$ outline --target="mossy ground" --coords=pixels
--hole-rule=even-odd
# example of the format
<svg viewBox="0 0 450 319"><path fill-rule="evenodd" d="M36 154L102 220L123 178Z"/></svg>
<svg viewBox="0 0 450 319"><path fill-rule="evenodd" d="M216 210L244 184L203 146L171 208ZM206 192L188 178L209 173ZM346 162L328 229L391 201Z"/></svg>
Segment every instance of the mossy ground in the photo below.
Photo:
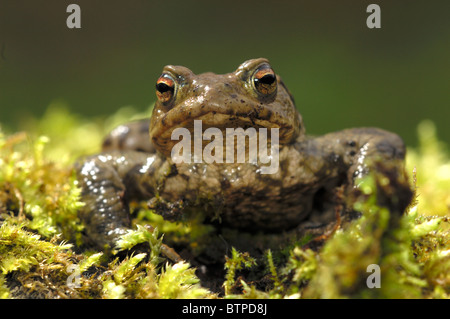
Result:
<svg viewBox="0 0 450 319"><path fill-rule="evenodd" d="M53 104L41 119L27 119L23 124L23 131L19 133L0 131L0 298L450 298L450 161L447 146L438 140L433 122L425 121L418 126L419 148L407 150L407 172L415 192L415 199L404 215L377 204L379 185L386 187L386 177L375 173L363 181L358 209L364 215L348 226L335 232L324 244L312 249L312 238L296 238L285 245L272 247L257 257L246 251L239 251L233 247L216 253L227 255L215 279L220 289L209 289L201 283L195 267L187 260L178 260L172 256L169 246L176 247L186 246L192 255L204 248L212 228L196 220L186 223L168 223L148 209L140 208L134 215L135 230L126 235L112 254L93 250L84 243L83 226L77 216L77 210L83 205L71 165L78 156L98 152L102 136L117 124L131 120L135 111L131 108L124 108L106 120L82 118L70 112L63 105ZM379 265L381 288L369 288L367 284L371 271L368 265ZM149 222L154 228L142 227Z"/></svg>

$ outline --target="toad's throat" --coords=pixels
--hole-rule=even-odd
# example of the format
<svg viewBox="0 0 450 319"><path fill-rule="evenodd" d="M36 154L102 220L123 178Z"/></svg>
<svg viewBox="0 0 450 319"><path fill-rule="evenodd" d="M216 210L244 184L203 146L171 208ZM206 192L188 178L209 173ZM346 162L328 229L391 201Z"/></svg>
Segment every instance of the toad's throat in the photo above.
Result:
<svg viewBox="0 0 450 319"><path fill-rule="evenodd" d="M171 156L172 162L177 164L182 163L205 163L210 164L214 163L218 164L227 163L247 163L255 165L261 168L261 174L273 174L278 171L279 163L279 128L270 128L270 139L267 133L267 128L260 128L258 133L254 127L250 127L245 130L242 128L227 128L225 138L220 129L211 127L203 131L201 120L194 120L194 133L193 138L189 129L183 128L177 128L172 131L172 140L182 140L172 147ZM204 144L204 140L211 141L207 145ZM268 166L261 164L270 164Z"/></svg>
<svg viewBox="0 0 450 319"><path fill-rule="evenodd" d="M204 137L206 132L206 139L203 139L203 147L217 137L219 130L222 136L225 137L231 133L237 136L244 134L250 139L249 134L255 131L259 141L261 139L260 132L267 133L264 137L267 137L268 145L270 148L271 134L272 129L277 129L278 137L277 144L286 144L290 142L294 133L294 129L284 123L279 123L254 117L246 116L240 116L214 112L209 112L194 118L188 118L184 120L167 127L163 125L158 125L150 131L153 143L158 150L166 156L170 156L172 152L173 147L179 142L179 138L173 138L174 132L179 135L179 132L188 132L192 138L200 134ZM201 123L201 132L198 132L198 124L196 129L195 123ZM222 144L226 147L225 138ZM211 134L213 136L208 139ZM239 147L238 143L235 147Z"/></svg>

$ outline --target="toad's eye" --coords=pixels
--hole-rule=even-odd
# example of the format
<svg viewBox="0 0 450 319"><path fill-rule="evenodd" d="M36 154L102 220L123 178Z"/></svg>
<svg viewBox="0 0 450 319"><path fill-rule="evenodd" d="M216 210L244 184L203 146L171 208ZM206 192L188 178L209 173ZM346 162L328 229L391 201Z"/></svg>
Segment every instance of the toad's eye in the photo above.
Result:
<svg viewBox="0 0 450 319"><path fill-rule="evenodd" d="M170 74L162 74L159 78L156 83L156 94L159 101L163 103L167 103L171 101L174 95L175 89L175 82Z"/></svg>
<svg viewBox="0 0 450 319"><path fill-rule="evenodd" d="M257 69L253 76L253 82L257 92L263 95L271 95L276 91L277 87L277 81L276 76L274 72L269 65L264 65Z"/></svg>

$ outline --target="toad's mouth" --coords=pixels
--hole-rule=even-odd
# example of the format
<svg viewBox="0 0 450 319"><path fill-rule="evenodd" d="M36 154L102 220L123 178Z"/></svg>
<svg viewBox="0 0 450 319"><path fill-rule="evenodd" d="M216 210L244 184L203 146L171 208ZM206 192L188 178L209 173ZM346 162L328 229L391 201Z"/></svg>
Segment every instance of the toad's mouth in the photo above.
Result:
<svg viewBox="0 0 450 319"><path fill-rule="evenodd" d="M270 114L263 116L258 116L262 113L251 112L246 114L232 114L220 113L216 111L211 111L193 116L181 117L181 120L178 112L178 118L174 119L169 112L150 128L150 134L153 144L160 152L166 156L170 156L173 148L179 141L179 137L171 137L174 130L183 128L188 130L192 139L194 138L196 133L194 122L201 121L201 135L209 128L216 128L220 130L223 136L226 136L226 130L231 128L236 129L241 128L246 131L249 128L255 128L259 137L260 128L265 128L269 131L272 129L277 129L279 144L281 145L290 143L296 134L295 127L288 122L278 119ZM203 142L203 147L212 140L202 138ZM269 136L267 137L270 142L270 132L266 132Z"/></svg>

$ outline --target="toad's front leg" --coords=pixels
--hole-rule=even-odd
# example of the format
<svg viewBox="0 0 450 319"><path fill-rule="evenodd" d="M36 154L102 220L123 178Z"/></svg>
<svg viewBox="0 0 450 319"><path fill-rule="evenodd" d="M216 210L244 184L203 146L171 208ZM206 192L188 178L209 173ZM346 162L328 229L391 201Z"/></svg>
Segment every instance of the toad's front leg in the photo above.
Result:
<svg viewBox="0 0 450 319"><path fill-rule="evenodd" d="M410 202L412 194L409 184L407 180L404 165L405 154L406 152L404 142L398 135L378 128L354 128L328 134L318 139L328 153L334 154L335 158L340 158L343 165L342 173L345 177L347 186L349 190L356 188L358 179L367 175L373 171L380 174L386 175L390 181L391 187L390 194L386 193L387 188L385 189L384 200L396 206L391 208L403 211ZM381 200L383 194L379 194Z"/></svg>
<svg viewBox="0 0 450 319"><path fill-rule="evenodd" d="M394 163L398 165L398 169L402 171L406 150L403 140L396 134L377 128L353 128L330 134L328 135L334 140L333 147L335 152L341 155L346 166L348 167L347 172L348 180L353 180L357 178L365 176L371 170L369 166L376 162Z"/></svg>
<svg viewBox="0 0 450 319"><path fill-rule="evenodd" d="M133 200L139 200L153 197L156 190L156 175L163 164L163 159L157 154L129 151L127 152L111 152L89 157L82 162L76 163L75 168L79 184L82 189L82 200L86 205L79 211L79 216L85 225L85 229L88 237L101 250L107 246L113 248L118 237L126 232L131 226L128 203Z"/></svg>

